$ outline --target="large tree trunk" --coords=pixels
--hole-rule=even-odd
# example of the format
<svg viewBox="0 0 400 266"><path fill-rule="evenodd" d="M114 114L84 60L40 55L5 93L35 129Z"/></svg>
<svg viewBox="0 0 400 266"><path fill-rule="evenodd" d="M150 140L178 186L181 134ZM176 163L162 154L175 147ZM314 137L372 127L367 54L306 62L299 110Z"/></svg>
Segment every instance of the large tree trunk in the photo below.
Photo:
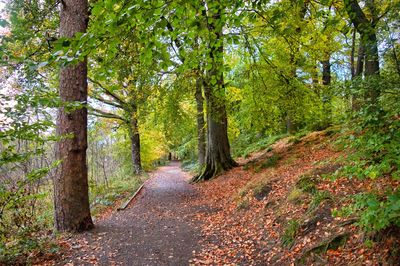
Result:
<svg viewBox="0 0 400 266"><path fill-rule="evenodd" d="M208 180L222 172L230 169L238 165L232 158L230 152L230 148L227 131L227 118L225 104L216 94L214 88L209 87L205 88L206 94L207 116L207 135L206 154L205 163L201 175L195 178L194 181Z"/></svg>
<svg viewBox="0 0 400 266"><path fill-rule="evenodd" d="M376 25L379 19L377 15L375 6L374 1L366 1L365 4L372 16L371 20L368 19L359 5L357 0L344 0L345 7L352 23L360 34L360 48L364 50L365 67L364 71L365 77L370 77L375 75L379 75L379 63L378 46L376 34ZM380 93L379 86L372 86L369 90L365 95L366 100L374 105L376 103ZM359 55L363 53L359 53Z"/></svg>
<svg viewBox="0 0 400 266"><path fill-rule="evenodd" d="M131 143L131 153L133 169L135 174L138 175L142 172L141 158L140 153L140 137L138 124L137 115L137 107L134 105L132 105L132 108L130 116L131 116L130 120L129 129L129 135Z"/></svg>
<svg viewBox="0 0 400 266"><path fill-rule="evenodd" d="M210 179L224 171L231 169L238 164L231 158L229 141L227 131L228 130L226 109L225 104L225 90L223 74L223 37L222 8L220 5L217 11L210 9L209 21L207 26L210 33L209 48L209 53L208 55L211 60L211 66L206 75L204 82L204 88L207 111L207 132L206 155L205 164L202 172L199 176L192 178L194 182Z"/></svg>
<svg viewBox="0 0 400 266"><path fill-rule="evenodd" d="M88 192L88 181L86 155L87 143L87 109L85 105L84 107L74 111L68 112L62 107L59 109L57 124L57 135L64 138L57 143L56 155L61 161L58 171L58 174L54 180L55 227L59 231L66 231L77 232L87 230L92 228L93 224L90 212ZM85 59L84 61L72 66L62 67L60 74L60 98L64 103L80 102L86 105L87 101L87 63ZM61 6L60 29L60 33L61 37L72 37L78 32L85 32L87 27L88 19L88 5L87 0L64 0Z"/></svg>
<svg viewBox="0 0 400 266"><path fill-rule="evenodd" d="M195 94L197 113L197 123L198 145L198 163L201 170L205 162L206 148L205 124L204 117L204 99L202 93L202 85L203 83L202 78L198 77L196 81L196 90Z"/></svg>

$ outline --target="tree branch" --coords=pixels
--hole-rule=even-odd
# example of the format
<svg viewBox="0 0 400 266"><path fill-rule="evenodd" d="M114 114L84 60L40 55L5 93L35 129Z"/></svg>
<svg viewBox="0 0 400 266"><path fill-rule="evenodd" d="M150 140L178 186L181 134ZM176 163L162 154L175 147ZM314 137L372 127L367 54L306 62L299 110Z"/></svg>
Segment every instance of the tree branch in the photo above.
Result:
<svg viewBox="0 0 400 266"><path fill-rule="evenodd" d="M98 85L105 93L113 98L121 105L122 105L126 104L124 100L119 96L110 90L108 89L99 82L92 79L93 78L88 77L88 80L94 84Z"/></svg>
<svg viewBox="0 0 400 266"><path fill-rule="evenodd" d="M118 108L123 109L125 108L121 105L112 101L106 99L100 96L92 95L90 95L90 97L105 104Z"/></svg>
<svg viewBox="0 0 400 266"><path fill-rule="evenodd" d="M344 0L343 3L344 1L345 8L349 16L351 21L354 25L357 30L361 33L365 33L370 27L370 22L367 18L356 0Z"/></svg>
<svg viewBox="0 0 400 266"><path fill-rule="evenodd" d="M91 107L88 108L90 112L89 114L99 117L101 117L106 118L119 120L125 123L126 123L130 122L128 121L122 117L118 115L111 113L107 112Z"/></svg>

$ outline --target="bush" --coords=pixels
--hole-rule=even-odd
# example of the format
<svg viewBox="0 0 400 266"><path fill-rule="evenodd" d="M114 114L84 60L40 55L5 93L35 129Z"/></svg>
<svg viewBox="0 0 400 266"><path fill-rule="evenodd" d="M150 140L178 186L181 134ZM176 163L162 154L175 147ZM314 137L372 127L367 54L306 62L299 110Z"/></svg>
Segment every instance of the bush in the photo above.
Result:
<svg viewBox="0 0 400 266"><path fill-rule="evenodd" d="M365 92L369 90L379 88L381 95L377 102L366 101L360 110L354 113L351 121L349 125L347 134L340 140L348 151L348 155L344 160L345 166L335 176L347 176L351 178L370 179L375 180L379 178L388 178L396 180L400 180L400 105L399 80L389 79L385 77L375 77L361 81L357 81L351 84L351 89L355 91L360 95L365 95ZM378 231L393 225L400 226L400 193L398 188L389 186L386 192L381 191L377 192L372 191L355 196L351 205L343 209L340 213L344 215L351 215L360 217L359 225L368 231ZM389 184L392 182L385 182Z"/></svg>

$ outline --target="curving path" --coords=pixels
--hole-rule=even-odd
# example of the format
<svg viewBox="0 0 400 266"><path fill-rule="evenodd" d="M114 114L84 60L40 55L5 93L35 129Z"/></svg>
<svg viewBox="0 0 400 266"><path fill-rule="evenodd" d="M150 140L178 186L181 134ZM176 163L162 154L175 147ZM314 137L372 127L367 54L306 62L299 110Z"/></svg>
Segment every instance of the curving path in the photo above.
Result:
<svg viewBox="0 0 400 266"><path fill-rule="evenodd" d="M134 201L125 210L117 212L105 220L98 222L94 230L80 235L73 242L72 248L73 252L59 264L62 265L112 265L188 265L194 251L198 251L200 247L198 243L201 236L199 225L194 220L194 214L198 212L189 202L197 196L196 189L187 183L187 176L179 167L179 163L174 162L167 166L161 167L155 172Z"/></svg>

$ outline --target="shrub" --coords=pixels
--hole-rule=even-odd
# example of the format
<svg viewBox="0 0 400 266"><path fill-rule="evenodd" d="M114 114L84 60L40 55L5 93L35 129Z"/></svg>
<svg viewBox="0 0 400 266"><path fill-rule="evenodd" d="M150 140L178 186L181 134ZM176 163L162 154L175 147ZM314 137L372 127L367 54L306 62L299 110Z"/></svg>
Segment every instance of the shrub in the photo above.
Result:
<svg viewBox="0 0 400 266"><path fill-rule="evenodd" d="M335 176L346 176L350 178L368 179L389 178L396 180L400 180L400 107L399 80L382 77L375 77L361 81L357 81L351 84L351 89L362 95L368 90L372 88L379 88L381 94L379 99L376 103L367 102L358 111L354 113L348 128L348 132L340 141L349 152L347 156L344 160L345 166ZM400 226L400 195L399 188L389 187L386 192L373 192L363 193L355 196L351 205L343 209L340 213L344 215L350 215L360 217L359 225L368 231L378 231L391 226Z"/></svg>

